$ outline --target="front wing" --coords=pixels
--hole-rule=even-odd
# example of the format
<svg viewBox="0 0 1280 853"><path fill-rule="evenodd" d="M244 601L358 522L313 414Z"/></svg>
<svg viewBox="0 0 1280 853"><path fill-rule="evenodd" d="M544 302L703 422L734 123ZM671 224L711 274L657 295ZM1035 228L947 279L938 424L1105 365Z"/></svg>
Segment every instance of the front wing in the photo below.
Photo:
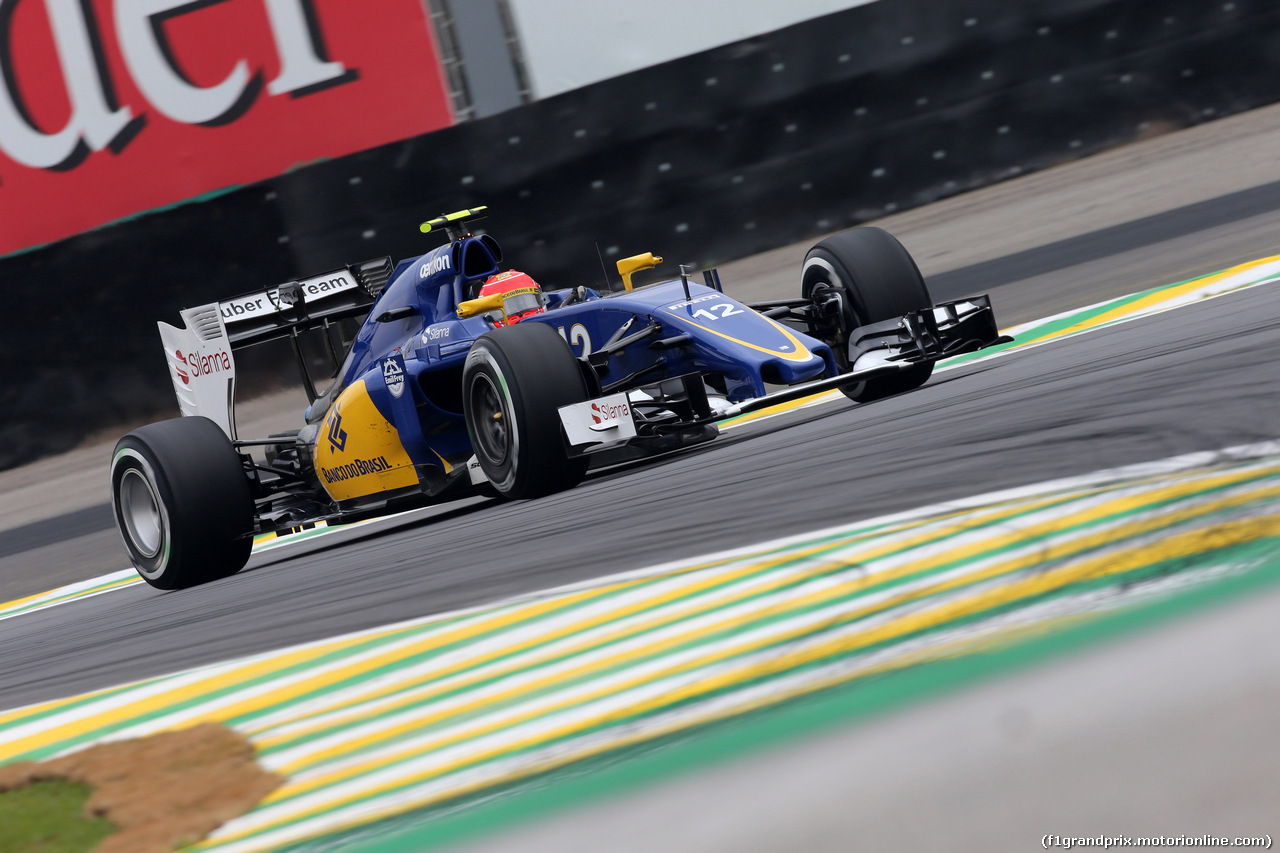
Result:
<svg viewBox="0 0 1280 853"><path fill-rule="evenodd" d="M665 423L665 428L694 428L829 390L852 385L918 365L1012 341L998 331L989 298L984 295L942 304L893 319L856 328L849 337L849 372L800 384L711 411L698 374L689 374L664 383L680 383L684 393L678 400L688 412L677 424ZM644 422L637 423L635 407L626 392L618 392L560 408L558 411L571 454L592 453L620 446L645 437Z"/></svg>

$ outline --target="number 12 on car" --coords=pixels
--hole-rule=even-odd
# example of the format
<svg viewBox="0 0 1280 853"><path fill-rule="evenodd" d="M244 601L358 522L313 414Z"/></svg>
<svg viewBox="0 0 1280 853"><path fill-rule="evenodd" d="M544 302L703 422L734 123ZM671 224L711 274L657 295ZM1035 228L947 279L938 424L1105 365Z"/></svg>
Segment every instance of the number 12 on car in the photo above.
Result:
<svg viewBox="0 0 1280 853"><path fill-rule="evenodd" d="M575 347L581 346L581 351L577 353L579 356L588 354L592 352L592 345L590 336L585 327L581 323L573 325L567 337L564 326L556 327L561 338Z"/></svg>
<svg viewBox="0 0 1280 853"><path fill-rule="evenodd" d="M699 317L714 321L736 314L744 313L743 309L735 307L730 303L724 302L722 303L712 303L704 308L700 308L693 312L693 317Z"/></svg>

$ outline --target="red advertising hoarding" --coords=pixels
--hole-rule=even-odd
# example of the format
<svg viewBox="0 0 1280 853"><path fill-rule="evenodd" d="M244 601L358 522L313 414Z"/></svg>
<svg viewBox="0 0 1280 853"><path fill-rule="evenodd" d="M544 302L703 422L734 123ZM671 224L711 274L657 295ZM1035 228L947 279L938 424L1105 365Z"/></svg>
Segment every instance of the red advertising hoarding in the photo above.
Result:
<svg viewBox="0 0 1280 853"><path fill-rule="evenodd" d="M140 212L280 174L294 167L426 133L453 122L422 0L0 0L0 254L49 242Z"/></svg>

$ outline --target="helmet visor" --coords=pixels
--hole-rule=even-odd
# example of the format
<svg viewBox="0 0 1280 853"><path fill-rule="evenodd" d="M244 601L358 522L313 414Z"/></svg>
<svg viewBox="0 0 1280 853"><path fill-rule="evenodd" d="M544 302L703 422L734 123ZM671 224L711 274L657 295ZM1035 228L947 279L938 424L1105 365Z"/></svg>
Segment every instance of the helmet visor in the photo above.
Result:
<svg viewBox="0 0 1280 853"><path fill-rule="evenodd" d="M541 294L529 291L513 294L504 299L504 311L508 317L518 315L541 308L543 304Z"/></svg>

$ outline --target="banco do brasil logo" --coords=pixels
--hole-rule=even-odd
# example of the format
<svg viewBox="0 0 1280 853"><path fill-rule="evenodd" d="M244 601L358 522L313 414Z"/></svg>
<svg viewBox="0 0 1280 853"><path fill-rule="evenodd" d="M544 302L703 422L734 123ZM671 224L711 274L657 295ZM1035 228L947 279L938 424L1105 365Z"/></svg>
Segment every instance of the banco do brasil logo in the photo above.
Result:
<svg viewBox="0 0 1280 853"><path fill-rule="evenodd" d="M347 438L347 433L341 429L341 422L342 420L340 412L335 410L331 419L327 437L329 442L337 452L341 452L345 450L345 445Z"/></svg>

